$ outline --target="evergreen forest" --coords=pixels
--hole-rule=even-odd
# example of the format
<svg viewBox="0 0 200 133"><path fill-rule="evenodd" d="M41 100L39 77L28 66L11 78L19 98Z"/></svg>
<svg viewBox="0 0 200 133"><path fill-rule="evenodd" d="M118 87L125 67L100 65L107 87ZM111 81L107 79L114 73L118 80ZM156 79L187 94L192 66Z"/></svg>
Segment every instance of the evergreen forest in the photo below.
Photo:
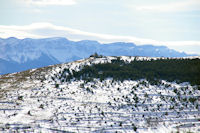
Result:
<svg viewBox="0 0 200 133"><path fill-rule="evenodd" d="M175 81L179 83L182 82L189 82L194 85L200 85L200 59L171 59L167 58L165 59L149 60L151 61L145 60L142 61L134 60L129 63L120 59L120 57L118 57L118 58L111 61L111 63L98 64L94 64L90 66L84 66L84 68L77 72L74 71L68 75L67 80L74 78L78 79L82 79L88 81L92 80L94 78L98 78L101 80L108 78L113 78L113 80L121 80L119 81L128 80L133 80L146 79L155 84L159 80Z"/></svg>

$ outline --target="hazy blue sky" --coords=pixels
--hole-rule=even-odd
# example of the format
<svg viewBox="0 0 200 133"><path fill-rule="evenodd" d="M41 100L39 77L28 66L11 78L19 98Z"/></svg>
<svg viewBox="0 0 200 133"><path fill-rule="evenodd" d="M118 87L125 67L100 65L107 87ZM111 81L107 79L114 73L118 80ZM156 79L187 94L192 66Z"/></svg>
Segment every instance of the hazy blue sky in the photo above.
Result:
<svg viewBox="0 0 200 133"><path fill-rule="evenodd" d="M0 0L0 37L16 36L17 37L37 37L64 36L73 39L96 39L100 41L105 41L105 39L110 39L110 41L132 41L139 44L150 43L154 43L168 46L175 49L190 52L200 53L200 0ZM81 37L87 33L87 37ZM72 33L77 35L75 36L71 35Z"/></svg>

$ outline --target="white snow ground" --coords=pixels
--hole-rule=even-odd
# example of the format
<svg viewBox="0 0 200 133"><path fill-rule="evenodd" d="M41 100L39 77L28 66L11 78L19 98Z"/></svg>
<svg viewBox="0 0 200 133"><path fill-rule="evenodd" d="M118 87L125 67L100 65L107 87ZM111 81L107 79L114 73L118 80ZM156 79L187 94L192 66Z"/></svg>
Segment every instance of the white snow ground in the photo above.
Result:
<svg viewBox="0 0 200 133"><path fill-rule="evenodd" d="M169 133L178 131L183 132L200 132L200 108L199 104L200 90L188 83L184 83L178 84L174 82L161 81L160 85L152 85L144 79L136 81L126 80L122 82L118 81L114 81L110 78L102 81L101 83L99 79L94 79L94 81L88 82L81 80L72 80L68 82L62 82L61 73L65 68L70 68L68 69L78 71L85 65L90 65L94 63L102 63L109 62L117 57L91 58L70 63L53 66L48 71L38 74L45 75L45 80L40 80L38 76L29 75L22 78L20 82L16 79L19 73L2 76L0 78L0 94L2 94L0 101L0 132L12 132L16 131L21 132L83 132L123 132L156 133L160 132ZM124 56L120 58L129 62L134 59L141 60L147 60L156 59L158 58L140 57L128 57ZM38 69L30 70L30 73L34 73ZM192 102L191 98L196 99ZM55 85L59 83L59 87Z"/></svg>

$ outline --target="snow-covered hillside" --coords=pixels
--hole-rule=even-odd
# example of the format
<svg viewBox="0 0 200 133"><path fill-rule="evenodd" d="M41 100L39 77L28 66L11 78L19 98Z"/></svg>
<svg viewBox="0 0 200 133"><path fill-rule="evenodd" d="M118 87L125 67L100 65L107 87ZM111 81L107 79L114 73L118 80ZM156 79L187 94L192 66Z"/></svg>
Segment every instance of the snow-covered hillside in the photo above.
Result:
<svg viewBox="0 0 200 133"><path fill-rule="evenodd" d="M141 133L146 132L164 132L168 133L177 131L184 132L190 131L195 132L200 132L200 108L199 104L200 92L198 86L192 86L188 83L179 83L162 80L156 85L144 79L136 80L132 80L116 81L111 78L107 78L102 81L99 79L94 79L91 81L78 80L74 78L69 81L62 80L73 71L79 71L86 65L90 66L94 64L110 62L118 57L104 57L98 58L90 57L90 58L68 63L37 69L30 70L23 72L0 76L0 132L7 132L21 131L32 132L100 132L137 132ZM133 60L155 60L159 58L143 57L131 57L123 56L119 58L126 61L127 63ZM192 58L200 58L198 57L189 57ZM65 72L66 68L69 72Z"/></svg>

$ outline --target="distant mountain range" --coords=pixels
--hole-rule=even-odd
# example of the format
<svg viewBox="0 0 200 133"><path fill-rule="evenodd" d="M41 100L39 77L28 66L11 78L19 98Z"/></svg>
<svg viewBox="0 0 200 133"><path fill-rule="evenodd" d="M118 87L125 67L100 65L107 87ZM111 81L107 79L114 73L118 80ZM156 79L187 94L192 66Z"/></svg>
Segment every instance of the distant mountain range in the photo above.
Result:
<svg viewBox="0 0 200 133"><path fill-rule="evenodd" d="M121 55L130 56L138 56L161 57L178 57L195 56L193 55L187 54L183 52L179 52L168 48L164 46L154 46L149 44L147 45L142 45L138 46L133 43L118 42L106 44L103 44L96 41L87 40L79 41L71 41L65 38L58 37L41 39L30 39L32 38L19 39L12 37L5 39L0 38L0 74L3 74L17 72L29 69L42 67L55 64L72 61L88 57L92 54L96 52L103 55L108 56L123 56Z"/></svg>

